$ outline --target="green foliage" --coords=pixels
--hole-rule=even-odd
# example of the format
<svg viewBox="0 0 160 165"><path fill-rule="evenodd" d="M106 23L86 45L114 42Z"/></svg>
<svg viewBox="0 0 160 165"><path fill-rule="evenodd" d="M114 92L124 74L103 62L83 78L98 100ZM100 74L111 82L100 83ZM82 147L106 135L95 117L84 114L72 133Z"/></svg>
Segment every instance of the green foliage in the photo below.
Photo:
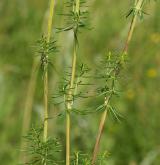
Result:
<svg viewBox="0 0 160 165"><path fill-rule="evenodd" d="M43 72L46 72L46 70L49 64L52 66L54 66L52 62L51 61L50 56L56 53L58 50L57 51L56 41L52 39L51 40L50 42L47 42L47 38L43 36L42 37L41 39L37 41L37 50L38 48L37 53L39 54L40 58L41 70L42 68Z"/></svg>
<svg viewBox="0 0 160 165"><path fill-rule="evenodd" d="M119 84L119 80L121 76L121 73L126 62L126 54L121 54L119 55L113 54L110 52L109 52L101 63L100 67L99 65L99 69L97 72L99 73L97 77L96 77L97 79L102 81L103 86L101 86L97 88L97 92L98 96L103 98L105 102L96 109L98 111L103 111L107 109L114 118L119 121L119 117L121 117L121 116L111 104L110 102L111 102L112 97L117 96L119 96L119 92L120 93L118 89Z"/></svg>
<svg viewBox="0 0 160 165"><path fill-rule="evenodd" d="M88 23L87 19L88 15L88 11L84 8L86 8L86 4L85 0L80 0L80 2L79 11L76 11L76 0L70 0L66 2L66 6L69 8L69 12L66 14L61 14L66 17L67 20L66 27L62 28L57 28L61 31L65 31L72 30L74 31L74 33L80 32L78 31L82 28L86 28L88 27Z"/></svg>
<svg viewBox="0 0 160 165"><path fill-rule="evenodd" d="M144 5L151 1L152 0L143 0L141 4L140 5L139 7L138 5L139 1L135 0L135 4L134 5L129 11L126 15L126 17L127 19L130 15L137 16L141 19L145 18L144 17L144 15L148 15L144 10L143 12ZM156 2L159 0L154 0Z"/></svg>
<svg viewBox="0 0 160 165"><path fill-rule="evenodd" d="M114 76L113 71L110 79L105 72L103 61L99 66L98 62L104 55L106 48L112 51L116 46L118 50L122 46L121 41L127 32L126 21L120 18L129 7L129 2L125 1L100 1L96 0L82 5L81 12L86 12L83 16L88 17L87 5L89 3L92 17L91 20L95 30L85 32L79 40L81 40L78 52L80 61L88 65L90 69L82 69L83 70L88 70L82 77L81 65L77 68L76 78L73 90L77 87L77 92L73 96L75 103L73 110L72 133L72 151L78 150L80 147L82 151L92 151L99 114L95 113L85 116L78 116L85 114L90 114L91 110L87 108L90 106L93 112L98 106L97 111L104 111L104 97L114 93L108 111L118 121L121 117L117 116L121 111L126 117L125 122L116 125L108 120L106 126L101 144L101 151L109 150L112 154L107 160L102 161L102 165L108 164L112 165L141 164L152 157L152 164L156 165L160 165L159 155L153 158L151 151L159 151L159 146L160 128L159 121L160 115L159 110L160 104L159 100L160 96L159 87L159 59L160 7L158 0L156 5L152 5L153 0L147 1L142 11L138 11L140 16L145 16L146 10L151 16L142 24L137 24L137 29L129 51L129 55L132 59L130 62L129 69L121 71L115 81L115 87L113 93L111 85ZM1 133L0 142L0 162L4 165L18 165L19 148L21 136L21 129L23 105L26 95L26 88L29 82L31 66L33 62L33 46L35 41L39 36L41 29L42 21L47 6L46 1L18 0L1 0L0 5L0 16L1 20L0 29L0 84L1 88L0 99L0 129ZM58 66L59 75L54 74L51 69L49 73L50 79L50 93L57 90L57 83L59 87L58 97L61 93L61 97L54 98L54 102L63 104L57 104L55 107L50 100L50 115L54 117L54 113L64 113L64 95L67 95L70 72L71 67L67 68L68 64L71 60L69 55L71 51L72 40L69 32L60 34L60 41L61 41L58 55L54 56L54 61ZM32 122L36 123L41 121L42 107L42 85L39 80L36 86L36 91L34 99ZM65 16L65 26L57 29L60 31L71 26L72 30L78 25L78 21L73 17L72 8L68 5L67 9L61 9L62 1L57 1L56 8L59 13L70 14ZM62 146L65 146L64 135L64 118L59 118L49 119L51 136L56 136L62 138ZM58 51L49 52L45 52L48 48L56 45L56 42L44 49L38 42L37 51L41 59L42 69L45 61L50 65L52 60L52 55ZM54 155L59 155L53 161L59 165L64 163L57 160L64 160L64 148L62 148L62 154L56 151ZM88 18L80 18L83 24L79 24L78 35L83 29L88 28ZM31 151L25 154L30 154L28 164L37 158L35 158ZM90 162L90 155L81 156L83 161ZM60 18L56 15L55 22L61 24ZM28 146L33 145L37 145L28 139ZM130 16L134 16L134 11L130 11ZM119 110L114 115L115 107ZM43 52L49 57L41 56ZM40 138L43 149L45 146ZM59 81L59 76L63 77L61 81ZM122 96L117 99L113 99L120 95ZM122 87L124 92L119 92ZM45 43L47 39L41 39ZM90 71L95 74L91 76ZM53 97L57 96L55 91ZM124 80L121 76L127 77ZM89 81L96 76L96 79ZM37 157L41 157L36 152ZM113 54L112 58L117 56ZM122 86L119 87L120 81ZM94 96L90 97L91 93ZM71 162L76 164L76 161Z"/></svg>
<svg viewBox="0 0 160 165"><path fill-rule="evenodd" d="M57 139L48 138L46 142L44 142L43 137L43 130L42 128L38 128L38 129L32 127L32 128L28 134L24 138L26 139L27 143L27 147L25 150L27 154L28 154L30 158L29 158L30 160L24 164L35 165L49 165L53 164L57 165L64 161L59 161L57 157L57 153L58 155L61 150L61 148L60 144Z"/></svg>
<svg viewBox="0 0 160 165"><path fill-rule="evenodd" d="M73 158L72 163L70 164L75 165L91 165L91 156L89 154L85 154L82 152L75 152ZM104 165L109 157L109 156L108 152L104 152L103 154L99 155L98 156L97 164L100 165Z"/></svg>
<svg viewBox="0 0 160 165"><path fill-rule="evenodd" d="M74 157L72 161L72 165L82 165L80 164L86 165L90 165L91 163L91 161L89 155L81 153L82 152L75 152Z"/></svg>
<svg viewBox="0 0 160 165"><path fill-rule="evenodd" d="M90 69L84 64L82 64L77 67L77 72L75 76L74 88L72 89L74 92L72 94L72 101L78 102L80 101L91 97L88 92L87 90L86 92L86 87L90 87L92 84L88 82L91 76L89 72L90 72ZM68 100L68 97L70 88L69 86L70 82L70 78L71 74L70 71L65 71L65 77L63 78L61 82L59 82L59 87L57 93L54 93L52 97L55 105L58 106L61 104L63 104L64 108L67 101L71 101L71 100ZM94 111L89 110L89 108L84 111L80 109L73 107L72 110L73 113L81 115L86 115L91 113ZM82 89L84 88L85 90Z"/></svg>

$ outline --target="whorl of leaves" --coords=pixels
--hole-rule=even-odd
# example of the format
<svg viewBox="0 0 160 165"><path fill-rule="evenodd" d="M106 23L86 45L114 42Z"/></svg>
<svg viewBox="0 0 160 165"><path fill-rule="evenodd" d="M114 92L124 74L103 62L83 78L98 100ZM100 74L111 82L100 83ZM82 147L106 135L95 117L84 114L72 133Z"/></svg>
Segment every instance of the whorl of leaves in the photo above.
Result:
<svg viewBox="0 0 160 165"><path fill-rule="evenodd" d="M50 42L47 42L47 38L43 36L42 37L41 39L37 41L37 52L40 57L41 68L42 68L44 72L45 72L49 64L52 65L52 63L49 57L57 52L58 50L57 51L56 41L52 39L51 40Z"/></svg>
<svg viewBox="0 0 160 165"><path fill-rule="evenodd" d="M137 7L137 3L138 4L140 0L136 1L138 0L135 0L134 6L130 9L126 15L126 19L127 18L132 15L134 16L138 16L141 20L142 19L144 18L144 15L148 15L148 13L146 13L143 9L145 4L147 4L147 3L152 1L150 0L143 0L141 4L141 6ZM154 2L158 2L160 0L153 0Z"/></svg>
<svg viewBox="0 0 160 165"><path fill-rule="evenodd" d="M58 105L63 104L65 106L68 101L73 101L71 102L79 101L79 99L85 99L89 97L91 97L90 96L87 91L83 91L79 90L81 87L81 90L83 86L89 86L93 84L87 83L89 77L90 79L89 73L90 69L84 64L81 64L81 65L77 67L77 72L75 78L74 86L72 95L71 99L73 100L68 100L68 97L70 89L70 78L71 74L70 71L66 71L65 74L65 78L63 78L63 81L58 84L60 84L58 89L57 93L53 95L53 100L55 105ZM90 111L85 109L85 111L80 110L73 107L72 110L72 112L77 113L75 114L85 115L89 113L90 113Z"/></svg>
<svg viewBox="0 0 160 165"><path fill-rule="evenodd" d="M102 104L95 110L100 111L102 111L107 110L118 122L120 117L122 116L117 112L115 108L111 106L111 98L114 96L119 96L119 92L120 93L117 89L118 84L119 80L121 74L120 74L124 64L126 61L126 56L125 54L119 55L114 55L110 52L109 52L101 63L101 64L98 71L97 69L98 76L95 77L97 78L95 79L102 80L102 84L101 86L97 88L97 93L98 97L102 97L104 100L103 104Z"/></svg>
<svg viewBox="0 0 160 165"><path fill-rule="evenodd" d="M38 128L38 129L32 127L32 128L28 134L24 137L26 140L27 144L27 148L25 148L25 150L29 156L29 161L24 164L31 165L58 165L63 161L58 161L56 155L57 157L57 152L58 154L61 150L59 149L61 148L60 143L56 140L58 139L54 139L48 138L49 139L45 142L44 143L43 138L42 136L43 130L42 128Z"/></svg>
<svg viewBox="0 0 160 165"><path fill-rule="evenodd" d="M139 1L135 0L134 6L132 7L131 8L126 15L126 19L127 18L132 15L134 16L138 16L138 18L143 19L144 15L144 14L148 14L144 11L143 10L144 5L146 2L146 0L143 0L140 6L139 5Z"/></svg>
<svg viewBox="0 0 160 165"><path fill-rule="evenodd" d="M71 165L91 165L92 163L91 156L88 154L86 154L82 152L75 152L72 158ZM108 152L104 152L103 154L98 155L97 164L100 165L104 165L106 162L109 156L109 153Z"/></svg>
<svg viewBox="0 0 160 165"><path fill-rule="evenodd" d="M81 152L75 152L72 158L71 165L83 165L81 164L86 165L91 165L91 160L89 155L87 154L85 154Z"/></svg>
<svg viewBox="0 0 160 165"><path fill-rule="evenodd" d="M118 94L118 90L117 92L115 88L116 84L115 85L116 81L120 78L120 73L123 66L122 67L124 60L125 62L125 55L115 55L110 52L109 52L100 64L99 69L95 72L97 72L97 74L96 78L101 80L102 82L103 80L104 85L103 87L99 87L97 90L99 96L106 96L112 94Z"/></svg>
<svg viewBox="0 0 160 165"><path fill-rule="evenodd" d="M60 14L66 17L66 23L65 27L61 28L57 28L58 30L58 32L73 30L75 38L77 39L77 35L79 31L80 33L80 29L84 28L88 29L89 28L88 17L89 14L87 10L86 1L84 0L80 0L79 5L79 11L76 11L76 0L68 0L65 4L67 5L65 6L69 8L69 9L68 13L66 13Z"/></svg>

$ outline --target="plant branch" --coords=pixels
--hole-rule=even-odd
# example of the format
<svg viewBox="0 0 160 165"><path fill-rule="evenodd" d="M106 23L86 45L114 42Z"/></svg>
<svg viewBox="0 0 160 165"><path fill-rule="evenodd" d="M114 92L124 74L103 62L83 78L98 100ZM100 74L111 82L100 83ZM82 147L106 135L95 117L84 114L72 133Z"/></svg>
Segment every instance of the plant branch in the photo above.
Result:
<svg viewBox="0 0 160 165"><path fill-rule="evenodd" d="M100 142L101 138L104 128L107 115L107 106L109 101L109 97L108 99L106 98L105 97L106 108L103 113L101 117L99 128L98 133L96 140L96 141L93 154L92 161L92 165L94 165L96 161L97 156L99 151Z"/></svg>
<svg viewBox="0 0 160 165"><path fill-rule="evenodd" d="M23 121L22 126L22 136L24 136L28 131L30 126L32 110L34 97L35 91L36 82L38 73L38 69L39 68L37 59L34 59L33 62L31 72L30 78L27 90L26 99L24 107ZM22 137L21 143L21 147L19 148L23 149L26 145L26 144L23 138ZM20 154L20 161L25 161L25 159L26 159L24 154L22 154L24 153ZM36 67L38 66L38 68Z"/></svg>
<svg viewBox="0 0 160 165"><path fill-rule="evenodd" d="M48 62L45 67L44 78L44 133L43 137L45 142L46 142L48 134ZM50 0L50 7L49 11L48 24L47 39L48 44L50 41L52 28L53 20L54 10L55 0ZM48 55L46 58L48 59Z"/></svg>
<svg viewBox="0 0 160 165"><path fill-rule="evenodd" d="M136 14L134 14L131 21L130 28L128 32L127 38L125 44L123 51L123 53L126 53L126 55L128 51L128 47L132 37L135 27L138 15ZM135 7L136 5L135 9L138 11L142 9L141 8L143 4L143 1L145 0L137 0L139 1L136 0L135 3Z"/></svg>
<svg viewBox="0 0 160 165"><path fill-rule="evenodd" d="M92 165L95 165L97 157L99 150L100 143L103 131L105 124L106 118L107 116L108 106L110 102L110 100L112 96L112 94L111 94L107 97L105 97L104 103L106 108L103 113L101 118L99 127L97 136L96 141L94 148L92 160ZM122 52L122 54L127 54L128 52L128 47L130 42L132 38L136 23L137 17L138 17L137 14L133 14L132 20L130 26L127 37L124 48ZM137 11L141 10L143 3L144 0L138 0L138 1L136 0L135 3L135 7ZM121 61L120 62L121 64Z"/></svg>
<svg viewBox="0 0 160 165"><path fill-rule="evenodd" d="M77 34L76 34L78 29L76 29L72 32L74 32L74 46L73 50L72 65L71 77L69 87L67 102L66 109L67 107L66 114L66 165L70 165L70 124L71 120L70 118L70 114L73 104L73 98L74 90L73 92L75 77L76 70L77 54L77 46L78 48L77 41L77 37L76 39ZM73 4L73 11L74 13L79 15L79 9L80 11L79 7L80 7L79 5L80 1L78 0L76 0L76 7L74 3Z"/></svg>

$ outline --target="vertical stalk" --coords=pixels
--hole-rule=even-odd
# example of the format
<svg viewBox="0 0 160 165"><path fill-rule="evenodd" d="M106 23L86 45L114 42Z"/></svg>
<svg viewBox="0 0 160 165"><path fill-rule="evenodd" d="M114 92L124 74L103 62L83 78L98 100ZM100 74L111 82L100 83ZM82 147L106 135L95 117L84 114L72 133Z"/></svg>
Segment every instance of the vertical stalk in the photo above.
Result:
<svg viewBox="0 0 160 165"><path fill-rule="evenodd" d="M31 75L29 85L27 92L26 101L24 108L24 115L23 126L22 135L23 135L28 131L30 123L31 117L31 113L33 102L34 95L35 91L35 87L37 75L38 74L37 65L38 67L37 62L37 61L36 58L33 62L33 66L31 71Z"/></svg>
<svg viewBox="0 0 160 165"><path fill-rule="evenodd" d="M77 54L77 46L76 39L74 39L74 43L72 63L72 67L71 76L69 89L67 101L67 105L66 120L66 165L70 165L70 112L72 108L73 102L73 97L72 99L73 93L74 83L76 70Z"/></svg>
<svg viewBox="0 0 160 165"><path fill-rule="evenodd" d="M99 146L101 138L104 128L105 122L107 115L107 110L105 110L102 115L101 118L99 128L97 137L95 145L94 150L92 161L92 164L94 165L96 161L97 155L99 150Z"/></svg>
<svg viewBox="0 0 160 165"><path fill-rule="evenodd" d="M48 72L46 69L44 76L44 136L43 139L44 137L44 142L46 142L48 134Z"/></svg>
<svg viewBox="0 0 160 165"><path fill-rule="evenodd" d="M104 104L106 107L106 108L101 117L100 123L97 136L96 141L94 148L92 159L92 165L95 165L99 149L101 139L104 128L107 115L107 109L108 111L107 107L109 103L111 96L111 95L107 97L109 98L105 98L104 103ZM124 48L122 52L123 54L127 54L128 52L128 47L130 42L132 38L136 23L137 19L137 14L134 14L132 18L132 19L128 33ZM136 10L141 10L144 0L135 0L135 6Z"/></svg>
<svg viewBox="0 0 160 165"><path fill-rule="evenodd" d="M66 113L66 165L70 165L70 127L71 119L70 115L73 104L73 98L74 90L73 92L75 78L76 70L77 54L77 46L78 48L76 36L78 34L76 34L78 29L73 29L74 35L74 44L73 49L72 66L71 77L69 87L67 102L66 107L67 108ZM76 4L75 5L73 1L73 11L74 13L79 15L80 0L76 0Z"/></svg>
<svg viewBox="0 0 160 165"><path fill-rule="evenodd" d="M70 112L67 111L66 114L66 165L70 165Z"/></svg>
<svg viewBox="0 0 160 165"><path fill-rule="evenodd" d="M131 22L130 26L130 30L129 30L127 38L123 51L123 53L127 53L128 51L128 46L131 40L135 26L137 18L137 15L134 15Z"/></svg>
<svg viewBox="0 0 160 165"><path fill-rule="evenodd" d="M130 25L130 29L129 29L127 37L123 51L123 53L127 53L128 51L128 46L131 40L135 27L138 15L136 14L134 14L132 18L131 24ZM141 10L141 8L143 4L143 1L145 0L136 0L135 2L136 10Z"/></svg>
<svg viewBox="0 0 160 165"><path fill-rule="evenodd" d="M44 74L44 83L43 81L44 85L44 133L43 137L45 142L46 142L48 134L48 64L46 64L46 66ZM50 0L50 7L49 12L48 23L47 38L47 39L48 44L50 41L52 28L53 20L54 10L55 0ZM47 56L46 58L48 58Z"/></svg>
<svg viewBox="0 0 160 165"><path fill-rule="evenodd" d="M31 118L31 114L33 103L35 91L37 75L38 75L38 71L39 67L37 59L34 59L33 62L32 66L30 79L27 92L26 99L24 107L24 111L22 127L22 136L24 136L29 129L30 125ZM48 35L47 33L48 38L47 36L47 40L49 43L50 37L48 36L51 36L51 26L52 24L50 20L50 24L49 22L47 27ZM25 146L25 143L22 138L21 144L21 148L22 150ZM25 158L23 154L20 154L20 161L24 159L25 161ZM50 15L48 20L53 18L51 18L54 12L54 10L53 9L51 13L50 11ZM54 2L51 2L53 3L49 6L54 6ZM48 118L46 112L46 117L44 118ZM45 135L48 133L44 133ZM48 128L44 129L47 130L47 129ZM45 91L47 91L46 89ZM46 95L48 95L47 93ZM45 102L47 102L46 100Z"/></svg>
<svg viewBox="0 0 160 165"><path fill-rule="evenodd" d="M105 97L104 104L106 108L103 113L101 117L100 123L99 126L98 133L96 138L96 142L94 148L92 160L92 165L96 165L95 164L99 150L100 142L104 128L106 119L107 117L107 112L108 108L107 110L109 102L112 96L112 94L107 97Z"/></svg>
<svg viewBox="0 0 160 165"><path fill-rule="evenodd" d="M23 121L22 126L22 136L24 136L28 131L30 126L32 110L34 97L36 85L36 82L38 71L37 65L39 68L37 59L34 59L33 62L31 72L30 78L27 90L26 99L24 107ZM21 144L20 148L22 149L24 148L26 144L23 138L22 137ZM25 156L22 152L20 155L20 161L25 161Z"/></svg>

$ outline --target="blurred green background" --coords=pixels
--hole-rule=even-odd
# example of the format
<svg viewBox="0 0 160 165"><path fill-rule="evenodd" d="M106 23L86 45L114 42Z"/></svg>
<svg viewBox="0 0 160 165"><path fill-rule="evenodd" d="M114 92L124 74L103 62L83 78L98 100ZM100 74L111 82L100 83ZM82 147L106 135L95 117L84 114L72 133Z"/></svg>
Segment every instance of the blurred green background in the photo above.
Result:
<svg viewBox="0 0 160 165"><path fill-rule="evenodd" d="M113 165L160 165L160 82L160 2L155 3L151 1L146 7L145 11L148 13L143 20L138 22L135 31L129 50L129 62L127 70L125 70L124 77L121 81L121 97L113 101L119 112L125 116L121 123L116 123L111 119L107 119L106 125L101 144L100 152L107 151L110 153L106 164ZM48 1L42 0L0 0L0 97L0 164L5 165L15 165L19 163L20 147L22 139L22 131L23 123L27 123L28 118L23 119L28 89L31 75L32 66L36 57L34 48L36 41L40 38L45 30L48 5ZM96 70L97 61L101 58L109 51L119 52L123 46L128 30L130 19L126 19L125 15L133 3L129 0L123 0L119 1L115 0L89 0L88 4L90 15L90 23L94 30L84 31L80 35L79 61L87 64L92 70ZM55 28L64 25L64 19L59 14L65 11L62 1L57 1L53 33L56 34L56 39L59 46L59 51L52 60L56 68L61 74L60 76L50 67L50 116L56 116L58 110L54 107L51 97L58 85L57 84L64 73L65 67L70 66L72 46L72 36L70 32L58 34L55 33ZM87 116L73 116L72 125L72 152L75 150L81 150L89 154L92 152L100 118L100 114L94 114ZM43 83L40 71L37 77L35 88L31 90L34 97L31 123L35 124L42 123L43 101ZM64 117L56 118L56 117L49 121L50 126L49 131L51 136L59 138L64 147L65 125ZM85 105L95 107L99 105L100 100L89 100Z"/></svg>

